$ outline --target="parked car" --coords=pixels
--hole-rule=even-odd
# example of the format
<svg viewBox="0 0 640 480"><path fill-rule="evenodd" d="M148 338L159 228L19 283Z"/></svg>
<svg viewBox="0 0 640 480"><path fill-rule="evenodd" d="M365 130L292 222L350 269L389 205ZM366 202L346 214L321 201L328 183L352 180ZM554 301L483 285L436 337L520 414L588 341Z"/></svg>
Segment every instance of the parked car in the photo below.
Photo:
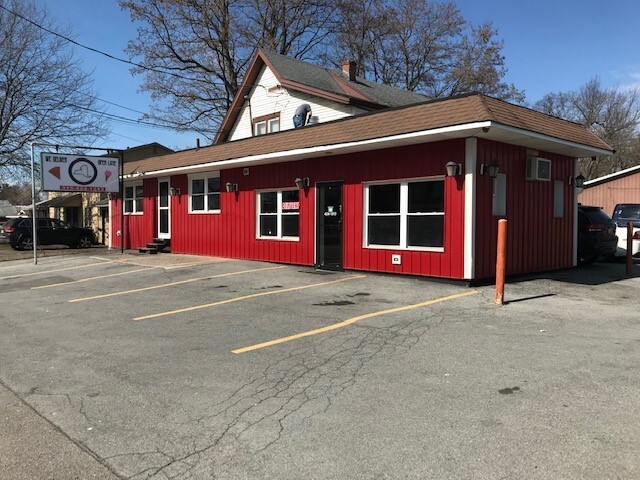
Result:
<svg viewBox="0 0 640 480"><path fill-rule="evenodd" d="M74 227L64 222L57 219L45 218L37 218L36 223L38 245L65 245L76 248L88 248L96 243L95 236L92 230L87 228ZM0 230L0 235L4 234L7 238L11 247L16 250L28 250L33 248L32 218L24 217L18 218L11 218L4 224Z"/></svg>
<svg viewBox="0 0 640 480"><path fill-rule="evenodd" d="M627 252L627 223L630 222L633 224L632 251L632 255L637 258L640 258L640 203L619 204L615 206L613 213L612 218L616 223L617 227L616 234L619 238L617 250L615 256L620 257L626 256Z"/></svg>
<svg viewBox="0 0 640 480"><path fill-rule="evenodd" d="M596 260L606 258L612 258L616 252L618 241L616 234L616 224L610 217L603 212L600 207L578 205L578 261L582 263L590 263Z"/></svg>

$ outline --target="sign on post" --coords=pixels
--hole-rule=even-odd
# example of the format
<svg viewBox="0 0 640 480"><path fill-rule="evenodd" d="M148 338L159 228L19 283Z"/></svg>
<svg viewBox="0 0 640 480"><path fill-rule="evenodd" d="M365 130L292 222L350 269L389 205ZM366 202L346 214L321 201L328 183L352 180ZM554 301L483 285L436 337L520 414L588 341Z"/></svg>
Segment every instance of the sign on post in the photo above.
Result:
<svg viewBox="0 0 640 480"><path fill-rule="evenodd" d="M44 191L80 192L119 192L119 159L114 157L74 155L69 155L54 153L41 153L42 187Z"/></svg>

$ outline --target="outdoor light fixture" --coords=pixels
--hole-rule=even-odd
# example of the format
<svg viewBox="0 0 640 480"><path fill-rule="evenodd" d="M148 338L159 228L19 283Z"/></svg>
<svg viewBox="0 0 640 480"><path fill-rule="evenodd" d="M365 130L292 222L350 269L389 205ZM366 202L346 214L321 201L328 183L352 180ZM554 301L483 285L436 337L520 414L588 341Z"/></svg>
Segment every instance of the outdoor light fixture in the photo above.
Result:
<svg viewBox="0 0 640 480"><path fill-rule="evenodd" d="M180 188L172 187L170 187L169 191L169 195L172 196L179 196L180 194Z"/></svg>
<svg viewBox="0 0 640 480"><path fill-rule="evenodd" d="M492 178L496 178L497 177L500 170L500 165L496 162L495 162L491 164L481 164L480 167L480 174L482 175L486 175Z"/></svg>
<svg viewBox="0 0 640 480"><path fill-rule="evenodd" d="M225 185L226 191L229 192L237 192L238 190L238 184L236 183L227 182Z"/></svg>
<svg viewBox="0 0 640 480"><path fill-rule="evenodd" d="M118 196L114 193L111 192L107 194L108 199L111 200L115 200L117 197Z"/></svg>
<svg viewBox="0 0 640 480"><path fill-rule="evenodd" d="M585 177L583 175L579 174L579 175L574 178L575 177L569 177L569 185L572 185L577 188L583 188L584 184Z"/></svg>
<svg viewBox="0 0 640 480"><path fill-rule="evenodd" d="M303 177L305 178L297 177L294 181L294 182L296 186L299 190L310 186L310 181L309 177Z"/></svg>
<svg viewBox="0 0 640 480"><path fill-rule="evenodd" d="M448 178L449 177L454 177L461 174L462 168L461 164L456 163L452 161L450 161L445 165Z"/></svg>

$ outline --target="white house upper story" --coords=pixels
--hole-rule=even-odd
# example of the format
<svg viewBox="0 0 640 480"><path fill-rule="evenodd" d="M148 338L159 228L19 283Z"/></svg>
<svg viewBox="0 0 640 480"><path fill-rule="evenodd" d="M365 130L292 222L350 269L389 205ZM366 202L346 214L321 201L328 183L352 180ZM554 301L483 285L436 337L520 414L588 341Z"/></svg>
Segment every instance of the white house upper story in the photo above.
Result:
<svg viewBox="0 0 640 480"><path fill-rule="evenodd" d="M256 54L239 90L223 122L215 143L221 143L302 127L310 124L323 123L386 108L423 102L428 99L422 95L369 81L355 75L356 66L354 62L344 62L342 73L324 67L270 52L259 50Z"/></svg>

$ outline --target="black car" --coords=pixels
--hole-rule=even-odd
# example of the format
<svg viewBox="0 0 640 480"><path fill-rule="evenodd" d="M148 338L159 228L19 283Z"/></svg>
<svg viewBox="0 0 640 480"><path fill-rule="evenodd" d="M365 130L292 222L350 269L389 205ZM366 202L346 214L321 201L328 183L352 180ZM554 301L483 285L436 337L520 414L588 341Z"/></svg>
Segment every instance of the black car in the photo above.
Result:
<svg viewBox="0 0 640 480"><path fill-rule="evenodd" d="M45 218L36 218L37 238L39 245L65 245L76 248L88 248L96 243L94 234L91 229L85 228L74 227L57 219ZM32 226L33 218L21 217L19 218L11 218L4 224L0 230L0 235L5 235L11 247L15 250L28 250L33 248L33 243Z"/></svg>
<svg viewBox="0 0 640 480"><path fill-rule="evenodd" d="M589 263L602 258L612 258L617 248L618 237L616 235L616 224L610 217L603 212L600 207L579 205L578 208L578 261L582 263Z"/></svg>

